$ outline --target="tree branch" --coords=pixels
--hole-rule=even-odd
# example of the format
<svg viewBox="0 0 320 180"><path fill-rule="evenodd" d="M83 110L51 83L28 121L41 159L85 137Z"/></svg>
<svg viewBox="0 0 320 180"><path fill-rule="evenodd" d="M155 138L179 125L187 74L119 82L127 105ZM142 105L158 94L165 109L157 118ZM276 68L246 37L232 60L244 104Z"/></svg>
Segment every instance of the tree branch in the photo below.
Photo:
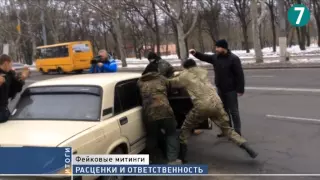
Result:
<svg viewBox="0 0 320 180"><path fill-rule="evenodd" d="M267 3L266 0L260 0L261 12L260 16L257 21L258 25L260 25L267 15L268 13L268 6L265 4Z"/></svg>
<svg viewBox="0 0 320 180"><path fill-rule="evenodd" d="M104 15L109 17L113 19L116 19L116 17L104 11L104 10L90 2L88 1L90 0L81 0L83 1L87 4L94 8L95 9L99 11Z"/></svg>
<svg viewBox="0 0 320 180"><path fill-rule="evenodd" d="M175 21L178 21L178 17L177 17L170 12L163 6L162 6L160 1L156 0L150 0L155 4L166 14Z"/></svg>
<svg viewBox="0 0 320 180"><path fill-rule="evenodd" d="M198 21L199 12L200 11L196 10L196 14L194 16L192 24L187 33L184 34L184 39L188 37L195 27L196 25L197 19Z"/></svg>

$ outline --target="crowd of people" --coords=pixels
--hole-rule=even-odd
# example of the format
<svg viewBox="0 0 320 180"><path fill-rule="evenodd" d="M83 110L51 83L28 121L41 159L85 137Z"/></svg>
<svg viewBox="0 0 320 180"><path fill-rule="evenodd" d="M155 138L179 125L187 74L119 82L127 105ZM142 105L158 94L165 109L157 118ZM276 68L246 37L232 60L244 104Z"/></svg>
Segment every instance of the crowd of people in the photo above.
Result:
<svg viewBox="0 0 320 180"><path fill-rule="evenodd" d="M150 155L151 162L157 163L158 158L159 140L159 131L163 130L166 141L166 157L169 164L176 164L187 163L186 154L187 156L187 143L190 136L203 121L209 118L213 122L220 128L221 132L217 137L227 137L250 155L253 159L258 155L249 145L247 141L241 134L241 126L238 105L238 96L244 95L244 74L239 57L238 57L229 50L227 41L222 39L215 43L216 53L212 55L207 55L192 49L188 52L200 60L204 61L213 65L215 74L215 81L216 89L212 84L208 76L208 70L197 66L196 62L192 59L188 59L183 62L183 71L176 73L172 65L168 62L162 59L151 51L148 56L149 63L142 74L138 82L142 99L144 117L146 118L147 134L147 148ZM179 135L176 130L176 123L175 116L168 99L168 93L173 87L183 88L187 91L193 103L193 107L187 115L181 128Z"/></svg>
<svg viewBox="0 0 320 180"><path fill-rule="evenodd" d="M207 55L192 49L188 52L199 60L204 61L213 65L215 74L215 81L216 89L212 84L208 76L208 70L197 66L196 62L192 59L183 60L183 70L179 72L168 62L164 60L154 52L149 52L148 57L149 63L143 72L141 77L138 82L138 85L142 99L143 115L145 119L147 132L147 149L150 155L150 161L156 164L159 158L159 143L161 138L165 138L166 150L166 157L169 164L176 164L187 163L187 142L192 133L197 134L202 132L196 128L204 121L209 118L220 128L221 132L217 137L227 137L254 158L258 155L249 145L246 139L242 136L240 118L238 107L238 96L243 96L245 83L243 69L242 70L240 59L228 49L228 44L226 40L220 40L215 43L216 53L212 55ZM30 69L26 68L19 74L12 70L12 60L10 56L6 55L0 55L0 123L6 122L9 118L10 114L8 107L8 101L21 91L24 84L24 80L30 76ZM193 107L187 115L181 128L180 134L176 131L177 124L174 113L170 105L168 98L168 94L170 88L184 88L188 93L193 103ZM90 71L92 73L117 72L117 65L115 60L109 56L106 50L100 50L99 55L92 60Z"/></svg>

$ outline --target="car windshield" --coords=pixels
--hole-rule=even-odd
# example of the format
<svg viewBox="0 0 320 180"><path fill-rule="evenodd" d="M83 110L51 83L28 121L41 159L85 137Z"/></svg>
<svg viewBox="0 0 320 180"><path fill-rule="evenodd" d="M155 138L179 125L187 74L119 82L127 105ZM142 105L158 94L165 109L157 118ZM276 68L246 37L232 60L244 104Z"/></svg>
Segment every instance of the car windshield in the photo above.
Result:
<svg viewBox="0 0 320 180"><path fill-rule="evenodd" d="M22 95L16 107L12 113L12 117L9 119L20 120L80 120L97 121L100 119L101 105L101 89L97 87L42 87L40 88L30 88L25 91Z"/></svg>

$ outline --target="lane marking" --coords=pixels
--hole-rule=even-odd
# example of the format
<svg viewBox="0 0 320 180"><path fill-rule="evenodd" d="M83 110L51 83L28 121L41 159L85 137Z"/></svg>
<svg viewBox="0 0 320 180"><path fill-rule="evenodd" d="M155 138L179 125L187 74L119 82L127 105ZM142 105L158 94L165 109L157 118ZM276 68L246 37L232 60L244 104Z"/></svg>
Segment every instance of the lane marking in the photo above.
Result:
<svg viewBox="0 0 320 180"><path fill-rule="evenodd" d="M297 117L286 116L274 115L267 114L266 117L272 118L285 119L297 121L309 121L316 122L320 122L320 119L307 118Z"/></svg>
<svg viewBox="0 0 320 180"><path fill-rule="evenodd" d="M315 92L320 93L320 89L304 88L294 88L278 87L245 87L246 90L253 90L270 91L283 91L300 92Z"/></svg>
<svg viewBox="0 0 320 180"><path fill-rule="evenodd" d="M30 83L37 82L39 80L31 80L27 79L26 81L25 79L25 82Z"/></svg>
<svg viewBox="0 0 320 180"><path fill-rule="evenodd" d="M247 77L260 78L271 78L276 76L266 75L253 75L251 76L244 76Z"/></svg>
<svg viewBox="0 0 320 180"><path fill-rule="evenodd" d="M276 76L268 75L245 75L245 78L272 78ZM207 76L210 78L214 78L214 75L210 75L212 76Z"/></svg>

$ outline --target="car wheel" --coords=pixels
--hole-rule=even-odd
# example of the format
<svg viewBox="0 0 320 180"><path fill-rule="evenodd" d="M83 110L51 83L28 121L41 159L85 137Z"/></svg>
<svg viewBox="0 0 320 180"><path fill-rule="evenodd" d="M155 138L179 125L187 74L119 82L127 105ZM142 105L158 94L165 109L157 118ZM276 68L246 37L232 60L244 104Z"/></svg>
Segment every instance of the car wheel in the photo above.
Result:
<svg viewBox="0 0 320 180"><path fill-rule="evenodd" d="M123 180L126 178L123 176L101 176L97 179L100 180ZM119 147L115 149L111 154L124 154L124 150L123 152L122 148Z"/></svg>

